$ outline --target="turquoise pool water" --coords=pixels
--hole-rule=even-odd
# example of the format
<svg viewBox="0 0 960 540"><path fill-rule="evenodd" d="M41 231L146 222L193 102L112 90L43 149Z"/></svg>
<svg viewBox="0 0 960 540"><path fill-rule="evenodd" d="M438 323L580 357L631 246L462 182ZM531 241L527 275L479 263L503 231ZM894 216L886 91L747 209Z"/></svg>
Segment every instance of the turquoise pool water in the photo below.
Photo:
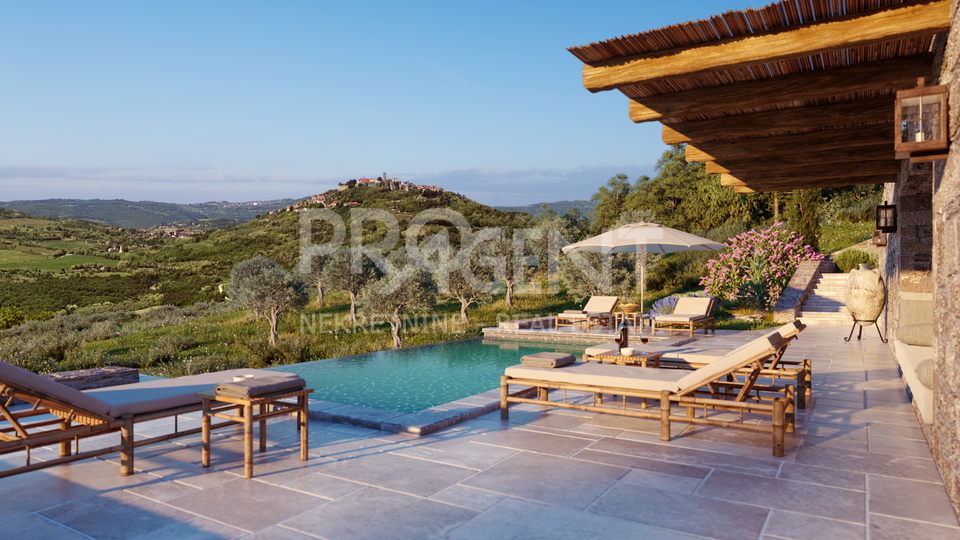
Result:
<svg viewBox="0 0 960 540"><path fill-rule="evenodd" d="M298 373L315 392L310 398L409 413L421 410L496 388L505 367L519 363L522 355L544 351L573 353L579 358L588 345L499 341L477 340L444 343L408 349L391 350L355 356L273 367L269 369Z"/></svg>

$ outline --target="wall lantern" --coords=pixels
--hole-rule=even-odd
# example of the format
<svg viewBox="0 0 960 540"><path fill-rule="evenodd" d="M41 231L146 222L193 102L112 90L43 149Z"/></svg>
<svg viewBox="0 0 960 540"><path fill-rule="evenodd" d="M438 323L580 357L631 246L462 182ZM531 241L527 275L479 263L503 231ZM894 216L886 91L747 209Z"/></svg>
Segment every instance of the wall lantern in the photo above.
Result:
<svg viewBox="0 0 960 540"><path fill-rule="evenodd" d="M885 200L883 205L877 206L876 211L876 229L883 233L895 233L897 230L897 218L896 205L889 205Z"/></svg>
<svg viewBox="0 0 960 540"><path fill-rule="evenodd" d="M916 88L898 91L896 95L895 113L896 139L895 144L896 160L909 158L913 161L928 161L947 158L946 154L949 144L947 131L948 125L947 86L925 86L925 79L920 77Z"/></svg>

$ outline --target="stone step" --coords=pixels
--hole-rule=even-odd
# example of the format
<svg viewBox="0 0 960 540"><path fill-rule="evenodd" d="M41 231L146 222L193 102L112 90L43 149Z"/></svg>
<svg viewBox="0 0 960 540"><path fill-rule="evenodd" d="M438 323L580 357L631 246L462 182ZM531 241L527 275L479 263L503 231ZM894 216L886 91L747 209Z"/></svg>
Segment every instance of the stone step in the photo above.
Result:
<svg viewBox="0 0 960 540"><path fill-rule="evenodd" d="M812 317L801 312L798 318L806 325L834 325L839 326L852 324L852 320L848 316L844 319L829 319L816 317Z"/></svg>

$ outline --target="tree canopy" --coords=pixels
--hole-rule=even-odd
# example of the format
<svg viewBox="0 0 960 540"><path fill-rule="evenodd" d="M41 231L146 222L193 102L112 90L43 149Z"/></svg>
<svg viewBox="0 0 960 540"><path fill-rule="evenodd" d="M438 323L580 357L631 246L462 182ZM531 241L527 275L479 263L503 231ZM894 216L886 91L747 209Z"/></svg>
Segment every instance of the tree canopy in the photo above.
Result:
<svg viewBox="0 0 960 540"><path fill-rule="evenodd" d="M288 272L274 261L262 256L257 256L238 263L231 271L230 295L232 300L253 310L255 317L265 319L269 324L269 343L273 346L277 344L279 320L283 313L305 306L309 299L306 282L299 277Z"/></svg>

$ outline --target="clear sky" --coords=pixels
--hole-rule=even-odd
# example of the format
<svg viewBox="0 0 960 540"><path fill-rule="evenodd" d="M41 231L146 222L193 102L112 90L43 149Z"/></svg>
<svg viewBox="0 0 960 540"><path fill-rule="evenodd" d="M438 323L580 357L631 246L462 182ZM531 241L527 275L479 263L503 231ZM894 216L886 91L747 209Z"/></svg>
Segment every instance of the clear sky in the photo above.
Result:
<svg viewBox="0 0 960 540"><path fill-rule="evenodd" d="M566 48L768 3L748 0L511 1L172 1L0 1L0 200L63 198L150 200L167 202L244 201L308 196L330 189L346 179L381 175L440 186L492 205L516 205L588 198L613 174L650 175L663 150L658 123L634 125L627 116L627 99L619 92L588 93L581 84L581 63Z"/></svg>

